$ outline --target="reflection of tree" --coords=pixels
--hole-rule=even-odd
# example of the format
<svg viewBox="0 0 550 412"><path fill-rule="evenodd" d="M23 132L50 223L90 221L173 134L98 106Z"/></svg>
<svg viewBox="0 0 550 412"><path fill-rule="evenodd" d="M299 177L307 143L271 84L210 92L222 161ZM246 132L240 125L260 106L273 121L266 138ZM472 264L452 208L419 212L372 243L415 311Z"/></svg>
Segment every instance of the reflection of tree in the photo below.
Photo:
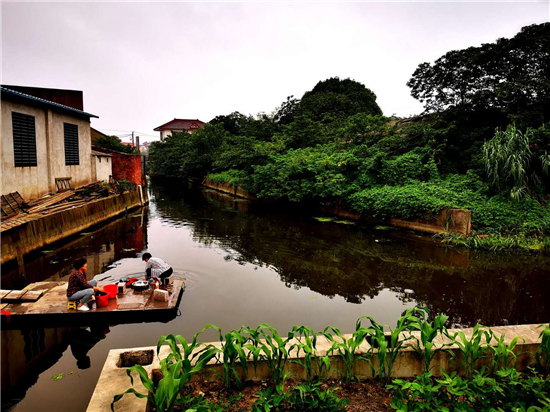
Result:
<svg viewBox="0 0 550 412"><path fill-rule="evenodd" d="M382 235L354 226L313 223L310 218L312 211L286 210L280 205L251 203L244 209L240 200L213 192L204 193L197 190L184 190L173 194L163 186L153 186L160 218L174 225L191 224L195 240L207 246L216 244L226 251L228 260L272 267L288 287L305 287L330 297L338 295L353 303L360 303L368 297L372 299L385 288L395 292L403 302L414 302L425 305L437 312L446 312L455 324L467 326L479 322L489 325L541 322L550 319L550 307L545 298L550 295L550 258L536 255L500 255L460 252L438 246L431 241L399 232Z"/></svg>

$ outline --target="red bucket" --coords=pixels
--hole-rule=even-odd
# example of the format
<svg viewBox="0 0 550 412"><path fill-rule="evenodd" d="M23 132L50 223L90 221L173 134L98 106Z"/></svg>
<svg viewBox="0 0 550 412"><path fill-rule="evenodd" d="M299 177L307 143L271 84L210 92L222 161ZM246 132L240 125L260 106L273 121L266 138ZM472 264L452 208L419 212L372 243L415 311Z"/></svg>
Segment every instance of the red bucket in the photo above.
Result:
<svg viewBox="0 0 550 412"><path fill-rule="evenodd" d="M103 286L104 291L108 294L108 299L112 299L116 297L117 295L118 286L114 284L110 284Z"/></svg>
<svg viewBox="0 0 550 412"><path fill-rule="evenodd" d="M100 307L104 307L108 306L109 296L109 294L102 294L100 293L96 295L96 304L98 308Z"/></svg>

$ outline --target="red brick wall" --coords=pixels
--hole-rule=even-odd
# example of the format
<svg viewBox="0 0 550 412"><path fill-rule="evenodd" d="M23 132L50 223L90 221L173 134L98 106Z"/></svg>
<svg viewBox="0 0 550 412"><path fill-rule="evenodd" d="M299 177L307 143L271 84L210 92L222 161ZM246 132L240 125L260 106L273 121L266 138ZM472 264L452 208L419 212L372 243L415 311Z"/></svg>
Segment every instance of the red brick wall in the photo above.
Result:
<svg viewBox="0 0 550 412"><path fill-rule="evenodd" d="M95 150L112 154L112 175L116 180L125 179L139 185L145 186L146 177L142 174L141 159L141 154L131 154L121 153L97 147L92 147Z"/></svg>
<svg viewBox="0 0 550 412"><path fill-rule="evenodd" d="M141 161L141 155L137 154L136 155L130 154L112 153L112 169L113 177L118 180L123 179L130 181L138 185L142 185L143 183L144 176L142 176Z"/></svg>

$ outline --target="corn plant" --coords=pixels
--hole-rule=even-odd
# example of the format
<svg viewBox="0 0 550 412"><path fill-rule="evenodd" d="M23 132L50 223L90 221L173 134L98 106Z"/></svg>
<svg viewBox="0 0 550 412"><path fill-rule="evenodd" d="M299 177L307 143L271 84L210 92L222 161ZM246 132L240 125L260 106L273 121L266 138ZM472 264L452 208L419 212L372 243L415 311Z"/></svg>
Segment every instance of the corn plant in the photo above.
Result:
<svg viewBox="0 0 550 412"><path fill-rule="evenodd" d="M177 361L181 360L190 362L204 351L212 349L212 345L205 346L203 343L197 343L198 336L210 328L220 332L220 329L214 325L208 324L200 331L193 336L191 343L190 343L181 335L177 335L175 336L171 334L166 336L161 336L157 345L157 356L159 355L161 346L165 343L169 345L171 352L166 359L168 363L173 360ZM199 349L202 345L203 349Z"/></svg>
<svg viewBox="0 0 550 412"><path fill-rule="evenodd" d="M239 388L243 385L236 365L240 365L244 373L248 373L248 357L251 352L247 354L245 350L253 349L249 343L250 339L249 334L250 328L247 326L242 326L240 329L232 331L226 334L223 342L221 351L222 359L222 378L224 387L228 389L234 384ZM255 354L254 359L255 369L257 364L257 358ZM220 332L220 340L223 340L221 334Z"/></svg>
<svg viewBox="0 0 550 412"><path fill-rule="evenodd" d="M407 309L404 315L399 318L395 329L388 328L390 332L386 335L384 325L379 324L371 317L367 316L359 318L356 323L356 329L361 328L361 323L363 319L369 320L371 325L367 330L369 340L371 344L370 352L377 357L379 365L378 373L380 380L390 380L395 362L398 354L406 342L412 338L410 334L404 337L403 333L408 330L414 322L418 322L418 318L413 315L415 309ZM370 362L373 377L376 376L376 371Z"/></svg>
<svg viewBox="0 0 550 412"><path fill-rule="evenodd" d="M285 368L288 361L289 351L287 347L288 343L294 336L293 331L289 332L286 339L281 338L276 330L268 324L261 324L253 333L255 342L252 351L254 358L258 355L259 359L264 360L269 369L271 374L271 381L274 387L284 382L287 376L285 372Z"/></svg>
<svg viewBox="0 0 550 412"><path fill-rule="evenodd" d="M355 365L358 360L362 360L367 362L372 366L369 355L367 354L357 354L356 351L365 340L365 338L369 332L366 328L361 328L360 323L350 338L347 339L343 336L338 328L331 326L326 327L322 333L332 344L327 353L327 354L331 355L335 353L340 357L344 364L344 372L337 370L340 375L349 383L357 378L355 375L353 370Z"/></svg>
<svg viewBox="0 0 550 412"><path fill-rule="evenodd" d="M290 361L299 365L306 371L306 381L311 383L315 377L321 380L327 377L331 369L331 365L329 356L318 356L316 353L317 334L312 329L307 326L295 326L292 331L298 341L299 342L291 346L289 353L296 349L296 359ZM300 357L301 351L304 354Z"/></svg>
<svg viewBox="0 0 550 412"><path fill-rule="evenodd" d="M431 370L431 364L437 353L443 350L445 346L449 346L450 344L435 347L434 340L439 334L443 334L447 331L445 324L449 317L441 313L434 319L430 321L430 313L428 308L424 307L416 307L413 309L418 320L413 320L409 325L409 330L416 330L420 332L420 339L414 337L415 344L412 345L416 352L422 356L424 367L424 373L429 373Z"/></svg>
<svg viewBox="0 0 550 412"><path fill-rule="evenodd" d="M491 364L489 368L489 374L494 375L497 370L501 368L515 368L517 361L517 357L514 351L517 344L521 337L516 337L512 339L510 343L507 345L504 340L505 336L503 333L500 338L496 339L498 345L493 345L489 346L492 354ZM522 338L523 342L526 341Z"/></svg>
<svg viewBox="0 0 550 412"><path fill-rule="evenodd" d="M471 377L475 369L476 362L485 357L484 355L488 349L494 333L490 330L483 329L484 327L480 325L476 325L473 329L472 336L468 340L462 331L456 332L451 336L447 332L447 336L458 346L459 351L458 355L453 352L450 353L452 360L462 365L466 376Z"/></svg>
<svg viewBox="0 0 550 412"><path fill-rule="evenodd" d="M201 354L194 366L188 361L179 360L175 362L170 362L163 358L160 362L163 377L156 385L145 369L140 365L135 365L127 369L127 374L130 378L132 387L134 383L132 375L132 372L137 372L143 386L147 389L148 393L141 393L135 390L133 387L120 394L115 395L110 409L115 412L114 405L126 394L131 393L140 398L148 398L148 399L157 412L170 412L174 411L174 407L181 398L182 391L186 383L190 382L192 376L202 370L208 361L209 355L215 356L210 350Z"/></svg>
<svg viewBox="0 0 550 412"><path fill-rule="evenodd" d="M539 335L541 342L537 350L536 355L536 361L538 366L548 374L550 371L550 324L548 325L541 324L538 328L544 328Z"/></svg>

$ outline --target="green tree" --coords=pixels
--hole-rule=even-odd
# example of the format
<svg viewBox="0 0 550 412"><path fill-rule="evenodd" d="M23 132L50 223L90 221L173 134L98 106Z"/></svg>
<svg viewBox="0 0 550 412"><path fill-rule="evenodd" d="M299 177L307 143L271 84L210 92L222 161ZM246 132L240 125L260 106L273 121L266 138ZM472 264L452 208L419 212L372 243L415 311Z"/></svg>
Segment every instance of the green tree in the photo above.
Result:
<svg viewBox="0 0 550 412"><path fill-rule="evenodd" d="M123 145L120 138L116 136L100 136L93 139L92 145L95 146L106 149L120 152L125 153L138 153L134 147L126 145Z"/></svg>
<svg viewBox="0 0 550 412"><path fill-rule="evenodd" d="M412 96L424 103L426 112L440 112L446 109L459 107L469 110L481 110L498 109L507 114L510 120L516 121L520 120L537 126L550 118L550 23L523 27L517 35L510 39L502 38L493 43L483 44L478 47L470 47L466 49L448 52L433 63L424 63L420 64L407 84L410 88Z"/></svg>
<svg viewBox="0 0 550 412"><path fill-rule="evenodd" d="M330 123L358 113L364 113L374 115L381 115L382 111L376 102L376 95L362 84L356 81L349 79L342 80L337 77L318 82L312 90L305 93L300 102L300 111L311 119L325 123Z"/></svg>

